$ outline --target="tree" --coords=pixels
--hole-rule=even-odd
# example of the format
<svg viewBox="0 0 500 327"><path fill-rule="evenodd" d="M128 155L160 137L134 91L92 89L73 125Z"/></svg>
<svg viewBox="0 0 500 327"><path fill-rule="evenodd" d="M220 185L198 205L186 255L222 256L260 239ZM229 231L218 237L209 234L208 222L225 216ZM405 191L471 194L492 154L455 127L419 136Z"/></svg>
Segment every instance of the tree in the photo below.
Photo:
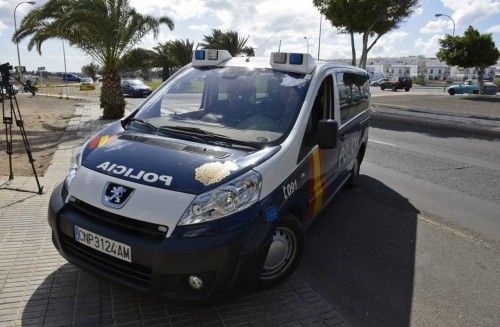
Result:
<svg viewBox="0 0 500 327"><path fill-rule="evenodd" d="M418 0L313 0L313 3L326 18L330 21L332 25L340 29L341 32L350 34L352 51L352 64L356 66L356 53L354 41L354 34L362 34L362 54L359 63L359 67L366 68L366 62L368 57L368 53L382 36L395 28L417 8Z"/></svg>
<svg viewBox="0 0 500 327"><path fill-rule="evenodd" d="M82 66L82 68L81 70L83 74L91 78L95 81L98 73L99 73L100 69L99 65L96 64L92 62L92 63Z"/></svg>
<svg viewBox="0 0 500 327"><path fill-rule="evenodd" d="M172 41L168 43L168 50L172 59L176 66L182 67L190 63L191 63L194 44L194 42L190 42L188 38L185 41L179 40Z"/></svg>
<svg viewBox="0 0 500 327"><path fill-rule="evenodd" d="M496 47L491 33L481 34L470 25L463 36L455 36L447 35L444 39L440 40L440 44L441 48L437 54L437 58L451 66L458 66L462 68L467 68L472 67L476 68L478 75L480 94L484 94L484 75L486 68L496 63L500 55L499 51Z"/></svg>
<svg viewBox="0 0 500 327"><path fill-rule="evenodd" d="M118 68L120 72L135 72L139 70L141 71L142 77L146 80L150 80L150 72L152 68L156 67L156 54L154 51L142 48L136 48L129 51L121 57Z"/></svg>
<svg viewBox="0 0 500 327"><path fill-rule="evenodd" d="M154 17L137 13L131 6L128 0L49 0L43 5L34 9L25 16L18 31L13 37L13 41L19 41L26 38L31 37L28 46L29 51L36 46L37 50L41 55L41 45L48 39L55 38L67 40L70 44L82 50L92 57L103 69L103 84L101 90L101 105L104 119L115 119L123 116L125 104L120 85L120 77L117 70L121 57L141 41L144 36L151 32L155 38L158 36L160 25L165 23L172 31L174 24L169 17Z"/></svg>
<svg viewBox="0 0 500 327"><path fill-rule="evenodd" d="M163 72L163 80L169 79L170 75L170 68L179 68L184 66L188 64L192 61L192 57L194 42L189 41L189 38L184 41L181 40L169 41L163 44L159 43L154 49L157 55L157 63L161 64Z"/></svg>
<svg viewBox="0 0 500 327"><path fill-rule="evenodd" d="M223 32L219 29L213 29L211 35L204 35L203 42L199 44L204 48L217 49L227 50L232 56L237 56L243 54L249 56L254 56L254 49L250 47L245 46L250 36L244 37L240 37L237 31L233 31Z"/></svg>

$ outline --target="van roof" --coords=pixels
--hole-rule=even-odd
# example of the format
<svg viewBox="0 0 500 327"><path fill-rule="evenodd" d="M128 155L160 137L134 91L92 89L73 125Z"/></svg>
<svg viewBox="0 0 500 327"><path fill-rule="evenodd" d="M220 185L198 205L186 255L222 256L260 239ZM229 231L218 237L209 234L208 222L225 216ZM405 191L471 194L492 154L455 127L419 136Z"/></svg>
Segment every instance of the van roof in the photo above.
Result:
<svg viewBox="0 0 500 327"><path fill-rule="evenodd" d="M269 57L252 57L243 56L239 57L234 57L218 65L219 67L223 66L230 67L244 67L263 68L272 69L269 61ZM337 68L356 71L360 73L366 73L366 71L360 68L338 62L332 61L318 60L320 61L315 61L316 68L315 71L321 71L327 69L333 68Z"/></svg>

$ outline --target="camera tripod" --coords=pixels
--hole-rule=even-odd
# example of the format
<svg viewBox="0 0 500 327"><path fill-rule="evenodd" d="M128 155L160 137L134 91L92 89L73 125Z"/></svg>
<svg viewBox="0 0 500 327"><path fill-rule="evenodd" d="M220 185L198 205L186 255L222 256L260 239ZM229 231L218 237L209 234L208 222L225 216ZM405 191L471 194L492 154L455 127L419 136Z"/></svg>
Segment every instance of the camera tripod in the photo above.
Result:
<svg viewBox="0 0 500 327"><path fill-rule="evenodd" d="M0 100L2 107L3 122L5 126L6 148L6 152L8 156L9 164L9 181L14 179L12 160L13 148L13 137L12 139L13 124L15 123L19 128L25 150L32 168L38 189L38 194L43 194L43 186L41 186L39 180L34 164L35 160L32 155L32 154L19 107L13 86L10 82L10 78L13 77L33 94L33 97L35 95L34 91L29 87L24 84L18 79L13 76L11 76L9 70L1 70L2 78L0 85Z"/></svg>

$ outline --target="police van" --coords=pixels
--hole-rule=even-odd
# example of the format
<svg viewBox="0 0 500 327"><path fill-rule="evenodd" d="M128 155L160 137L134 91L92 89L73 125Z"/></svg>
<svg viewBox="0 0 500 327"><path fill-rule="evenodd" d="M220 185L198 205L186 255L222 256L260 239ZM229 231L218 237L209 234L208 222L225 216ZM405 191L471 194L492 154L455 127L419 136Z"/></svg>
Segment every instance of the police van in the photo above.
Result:
<svg viewBox="0 0 500 327"><path fill-rule="evenodd" d="M192 63L178 71L135 110L124 118L109 125L88 140L75 157L67 177L54 191L51 197L48 216L54 244L63 257L77 266L104 278L138 290L153 292L170 299L193 301L213 301L242 285L272 286L286 278L298 263L304 246L306 228L344 185L356 185L368 138L370 92L367 71L350 66L314 60L310 54L277 52L269 58L243 57L233 58L226 50L194 50Z"/></svg>

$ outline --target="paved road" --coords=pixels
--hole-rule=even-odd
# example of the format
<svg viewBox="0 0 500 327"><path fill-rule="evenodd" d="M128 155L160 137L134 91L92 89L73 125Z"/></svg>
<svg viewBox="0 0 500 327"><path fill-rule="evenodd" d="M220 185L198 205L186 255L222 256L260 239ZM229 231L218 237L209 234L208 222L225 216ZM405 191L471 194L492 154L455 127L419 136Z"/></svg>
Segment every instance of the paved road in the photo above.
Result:
<svg viewBox="0 0 500 327"><path fill-rule="evenodd" d="M328 299L339 306L355 325L370 326L438 325L499 326L500 322L500 212L500 141L457 138L446 135L429 134L418 131L380 129L372 128L366 158L362 168L359 188L352 190L344 190L308 232L307 249L299 270L316 290Z"/></svg>

